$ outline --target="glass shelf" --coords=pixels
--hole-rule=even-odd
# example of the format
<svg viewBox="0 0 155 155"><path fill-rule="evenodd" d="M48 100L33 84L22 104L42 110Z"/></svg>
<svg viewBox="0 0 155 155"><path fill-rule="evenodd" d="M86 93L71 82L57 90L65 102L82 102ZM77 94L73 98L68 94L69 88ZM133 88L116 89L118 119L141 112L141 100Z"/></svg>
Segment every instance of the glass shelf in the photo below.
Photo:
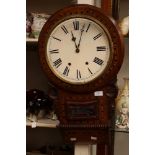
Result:
<svg viewBox="0 0 155 155"><path fill-rule="evenodd" d="M55 128L59 125L59 121L58 120L44 119L40 119L36 122L30 121L28 118L26 121L26 126L29 126L33 128L40 127Z"/></svg>

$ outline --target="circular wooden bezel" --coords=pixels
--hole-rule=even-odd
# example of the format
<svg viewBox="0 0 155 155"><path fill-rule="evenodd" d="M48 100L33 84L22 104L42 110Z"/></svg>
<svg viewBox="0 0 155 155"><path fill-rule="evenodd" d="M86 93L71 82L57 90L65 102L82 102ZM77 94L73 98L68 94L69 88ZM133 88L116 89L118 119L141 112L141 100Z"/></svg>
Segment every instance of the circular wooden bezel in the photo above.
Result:
<svg viewBox="0 0 155 155"><path fill-rule="evenodd" d="M50 17L43 27L39 37L39 44L38 44L41 63L44 71L49 79L57 88L79 93L89 92L93 91L98 90L108 84L117 74L121 66L123 61L124 53L123 39L119 29L118 28L114 20L111 18L103 14L101 10L98 8L90 5L82 4L80 5L75 5L64 8L58 11ZM81 17L86 16L91 18L89 19L94 19L99 22L99 23L104 25L110 35L111 45L112 43L113 52L111 52L111 58L104 72L98 77L94 80L88 83L79 85L68 83L60 79L53 73L48 64L46 57L46 48L48 39L51 32L60 22L65 20L69 18L66 17L70 17L72 16Z"/></svg>

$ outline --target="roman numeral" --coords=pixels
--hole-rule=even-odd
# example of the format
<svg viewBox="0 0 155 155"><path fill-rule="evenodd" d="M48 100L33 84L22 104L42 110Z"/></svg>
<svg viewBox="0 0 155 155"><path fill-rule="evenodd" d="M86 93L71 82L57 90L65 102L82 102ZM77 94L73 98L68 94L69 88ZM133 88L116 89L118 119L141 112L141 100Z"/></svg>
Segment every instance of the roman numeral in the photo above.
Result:
<svg viewBox="0 0 155 155"><path fill-rule="evenodd" d="M89 29L91 24L89 23L88 27L87 27L86 31L87 33Z"/></svg>
<svg viewBox="0 0 155 155"><path fill-rule="evenodd" d="M64 31L65 35L66 33L67 35L68 31L64 25L60 28Z"/></svg>
<svg viewBox="0 0 155 155"><path fill-rule="evenodd" d="M75 21L73 22L74 30L79 30L79 21Z"/></svg>
<svg viewBox="0 0 155 155"><path fill-rule="evenodd" d="M67 65L63 73L64 75L68 76L69 70L68 66Z"/></svg>
<svg viewBox="0 0 155 155"><path fill-rule="evenodd" d="M54 37L52 38L56 40L58 41L61 41L61 39Z"/></svg>
<svg viewBox="0 0 155 155"><path fill-rule="evenodd" d="M80 79L81 78L81 74L79 70L77 70L77 79Z"/></svg>
<svg viewBox="0 0 155 155"><path fill-rule="evenodd" d="M92 74L93 74L91 70L88 68L88 71Z"/></svg>
<svg viewBox="0 0 155 155"><path fill-rule="evenodd" d="M103 60L102 60L97 57L95 57L93 61L94 62L99 65L102 65L103 64Z"/></svg>
<svg viewBox="0 0 155 155"><path fill-rule="evenodd" d="M106 46L99 46L95 48L98 50L96 51L106 51Z"/></svg>
<svg viewBox="0 0 155 155"><path fill-rule="evenodd" d="M51 54L58 53L59 53L58 49L53 50L49 51Z"/></svg>
<svg viewBox="0 0 155 155"><path fill-rule="evenodd" d="M57 60L53 62L53 65L57 68L62 64L62 60L60 58L58 59Z"/></svg>
<svg viewBox="0 0 155 155"><path fill-rule="evenodd" d="M95 40L102 36L102 33L100 33L96 35L93 39Z"/></svg>

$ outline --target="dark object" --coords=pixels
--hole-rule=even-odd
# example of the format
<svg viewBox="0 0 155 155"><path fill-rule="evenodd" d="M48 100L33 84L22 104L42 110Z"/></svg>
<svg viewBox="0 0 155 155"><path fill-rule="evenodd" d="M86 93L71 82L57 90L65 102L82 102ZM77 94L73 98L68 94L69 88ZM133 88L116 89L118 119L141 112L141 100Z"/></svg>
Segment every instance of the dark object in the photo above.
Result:
<svg viewBox="0 0 155 155"><path fill-rule="evenodd" d="M73 145L65 144L61 145L56 145L58 146L54 145L46 145L42 147L39 149L40 153L51 155L73 155L74 153L74 149Z"/></svg>
<svg viewBox="0 0 155 155"><path fill-rule="evenodd" d="M115 20L119 20L119 16L120 6L120 0L113 0L112 9L112 15Z"/></svg>
<svg viewBox="0 0 155 155"><path fill-rule="evenodd" d="M45 114L43 115L48 115L53 109L53 100L47 95L42 91L37 89L30 89L32 90L28 90L26 93L26 114L27 116L34 115L37 117L38 117L38 115L41 111Z"/></svg>

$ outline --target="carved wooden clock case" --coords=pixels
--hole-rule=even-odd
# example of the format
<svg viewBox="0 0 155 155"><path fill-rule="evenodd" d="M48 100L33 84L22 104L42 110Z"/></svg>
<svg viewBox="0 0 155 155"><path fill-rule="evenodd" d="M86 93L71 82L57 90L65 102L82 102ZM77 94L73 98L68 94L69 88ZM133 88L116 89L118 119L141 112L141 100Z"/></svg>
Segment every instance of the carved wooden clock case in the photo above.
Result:
<svg viewBox="0 0 155 155"><path fill-rule="evenodd" d="M82 5L75 5L64 8L58 11L53 15L49 19L44 26L40 34L39 41L39 52L42 66L45 73L51 82L58 89L58 95L56 102L58 118L61 121L59 126L62 130L65 142L70 143L74 142L91 143L97 144L97 155L113 155L114 137L114 132L115 100L117 93L117 89L116 85L117 79L117 74L122 64L124 55L123 39L119 30L114 20L104 14L100 9L93 6L80 4Z"/></svg>

